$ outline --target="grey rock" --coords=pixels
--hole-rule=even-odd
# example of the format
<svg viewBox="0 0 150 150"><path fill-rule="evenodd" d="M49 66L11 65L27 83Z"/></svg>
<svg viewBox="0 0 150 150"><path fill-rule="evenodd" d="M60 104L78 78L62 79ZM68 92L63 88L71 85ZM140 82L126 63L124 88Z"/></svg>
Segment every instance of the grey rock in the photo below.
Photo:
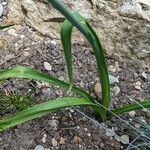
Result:
<svg viewBox="0 0 150 150"><path fill-rule="evenodd" d="M118 78L111 75L109 75L109 80L110 84L119 83L119 82Z"/></svg>
<svg viewBox="0 0 150 150"><path fill-rule="evenodd" d="M55 130L57 130L58 124L59 123L58 120L53 119L49 121L49 125Z"/></svg>
<svg viewBox="0 0 150 150"><path fill-rule="evenodd" d="M103 44L104 49L105 49L109 56L119 56L119 58L127 58L134 59L138 57L139 58L135 60L139 61L138 59L142 59L147 62L149 62L148 56L150 55L149 49L149 45L148 41L149 37L148 32L149 34L150 27L148 23L150 21L149 12L150 12L149 5L150 5L149 0L127 0L122 3L122 1L114 0L107 1L105 0L91 0L91 4L88 0L77 1L71 0L67 0L64 2L70 6L72 10L77 10L88 19L90 20L94 27ZM43 0L37 0L36 2L33 0L21 0L23 1L17 0L9 0L8 7L8 17L12 18L16 18L20 21L25 21L28 25L32 27L43 35L47 35L48 36L56 39L60 39L59 32L61 20L59 19L64 17L50 5L45 3ZM75 32L75 36L72 37L79 43L85 42L80 33Z"/></svg>
<svg viewBox="0 0 150 150"><path fill-rule="evenodd" d="M45 149L42 145L38 145L33 149L36 150L45 150Z"/></svg>
<svg viewBox="0 0 150 150"><path fill-rule="evenodd" d="M7 5L7 4L6 0L5 2L2 2L3 7L4 6Z"/></svg>
<svg viewBox="0 0 150 150"><path fill-rule="evenodd" d="M54 139L53 137L51 142L54 147L55 147L59 144L58 143L55 138Z"/></svg>
<svg viewBox="0 0 150 150"><path fill-rule="evenodd" d="M110 129L107 129L105 134L109 137L113 137L115 134L115 132Z"/></svg>
<svg viewBox="0 0 150 150"><path fill-rule="evenodd" d="M148 77L148 74L146 72L142 72L141 76L145 79L149 78Z"/></svg>
<svg viewBox="0 0 150 150"><path fill-rule="evenodd" d="M125 134L121 136L120 139L123 144L129 144L129 136Z"/></svg>
<svg viewBox="0 0 150 150"><path fill-rule="evenodd" d="M116 96L120 93L120 89L119 86L115 86L115 88L114 86L112 90L114 95L115 96Z"/></svg>
<svg viewBox="0 0 150 150"><path fill-rule="evenodd" d="M51 67L50 63L46 62L44 62L44 67L47 71L51 71L52 69L52 65Z"/></svg>
<svg viewBox="0 0 150 150"><path fill-rule="evenodd" d="M2 4L0 2L0 18L3 14L4 9Z"/></svg>
<svg viewBox="0 0 150 150"><path fill-rule="evenodd" d="M128 1L124 1L124 3L122 7L120 8L120 12L124 15L132 17L136 17L134 16L141 18L146 19L144 20L150 21L150 11L149 7L150 5L150 1L148 0L126 0ZM145 7L145 9L142 8Z"/></svg>
<svg viewBox="0 0 150 150"><path fill-rule="evenodd" d="M94 90L96 94L100 94L101 92L101 86L100 82L97 82L94 87Z"/></svg>

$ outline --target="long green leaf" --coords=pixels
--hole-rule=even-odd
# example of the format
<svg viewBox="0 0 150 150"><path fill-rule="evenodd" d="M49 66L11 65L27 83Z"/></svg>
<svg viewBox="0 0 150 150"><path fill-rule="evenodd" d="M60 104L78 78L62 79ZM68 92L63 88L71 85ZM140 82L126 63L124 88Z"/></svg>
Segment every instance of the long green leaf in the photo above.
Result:
<svg viewBox="0 0 150 150"><path fill-rule="evenodd" d="M70 88L70 84L67 83L63 81L57 79L49 75L47 75L45 74L28 67L27 67L20 66L16 67L8 69L1 71L0 72L0 80L5 80L9 78L23 78L37 80L47 82L55 86L59 86L60 87L68 90ZM71 91L72 91L79 94L90 101L91 102L95 103L95 101L87 92L80 88L79 88L74 85L73 85L71 89ZM101 112L102 110L97 108L93 110L95 111L95 112L98 117L103 117L101 116Z"/></svg>
<svg viewBox="0 0 150 150"><path fill-rule="evenodd" d="M9 24L11 25L0 25L0 30L13 26L15 25L13 24Z"/></svg>
<svg viewBox="0 0 150 150"><path fill-rule="evenodd" d="M85 28L89 34L90 36L91 34L90 42L94 50L97 62L97 67L100 79L102 84L101 83L102 89L102 105L106 107L107 108L109 107L110 99L110 87L108 75L107 69L105 61L104 53L98 38L95 32L86 20L81 16L77 13L74 13L75 16L80 19L80 21L85 27ZM72 27L70 23L66 19L64 23L62 26L63 36L61 36L62 42L64 49L66 58L67 66L68 70L70 70L69 75L70 76L72 77L72 68L71 53L71 34L73 26ZM103 116L106 117L107 110L103 110ZM65 37L66 35L66 39L62 39Z"/></svg>
<svg viewBox="0 0 150 150"><path fill-rule="evenodd" d="M67 83L63 81L57 79L49 75L47 75L29 67L19 66L17 67L16 67L0 71L0 80L4 80L10 78L26 78L36 80L47 82L53 85L63 87L61 88L69 89L70 85ZM88 99L93 101L90 95L80 88L79 88L75 86L73 86L72 91L73 91L79 94Z"/></svg>
<svg viewBox="0 0 150 150"><path fill-rule="evenodd" d="M150 108L150 99L146 100L145 100L141 102L129 104L116 109L112 111L114 114L118 115L122 114L126 112L131 112L129 111L137 110L145 108ZM115 116L111 113L110 112L109 117Z"/></svg>
<svg viewBox="0 0 150 150"><path fill-rule="evenodd" d="M94 103L90 102L86 99L82 98L70 97L62 97L60 98L59 98L45 102L44 103L38 104L32 107L18 113L15 116L0 120L0 132L1 132L11 127L13 127L22 123L26 122L35 118L37 118L45 115L49 113L54 112L66 107L79 106L88 106L97 107Z"/></svg>
<svg viewBox="0 0 150 150"><path fill-rule="evenodd" d="M99 77L101 81L102 91L102 104L106 107L108 108L109 107L110 97L110 86L109 82L108 73L107 69L104 55L102 47L98 38L96 34L86 20L86 28L80 21L80 17L79 17L72 13L71 12L60 0L48 0L55 8L67 18L72 24L73 25L87 38L93 48L93 49L95 53L97 64ZM106 117L106 113L107 111L104 112L105 117Z"/></svg>
<svg viewBox="0 0 150 150"><path fill-rule="evenodd" d="M73 83L73 78L72 63L72 57L71 46L72 48L71 40L71 36L73 27L71 23L67 20L66 19L62 25L61 30L61 40L65 56L67 66L68 76L70 81L71 87Z"/></svg>

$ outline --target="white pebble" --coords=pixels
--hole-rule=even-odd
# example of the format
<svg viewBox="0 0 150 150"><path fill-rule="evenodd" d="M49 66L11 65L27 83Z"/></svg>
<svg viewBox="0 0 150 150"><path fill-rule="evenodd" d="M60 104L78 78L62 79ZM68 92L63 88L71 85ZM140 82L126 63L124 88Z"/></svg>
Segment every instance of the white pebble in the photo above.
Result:
<svg viewBox="0 0 150 150"><path fill-rule="evenodd" d="M90 138L91 134L92 133L87 133L87 137L88 135Z"/></svg>
<svg viewBox="0 0 150 150"><path fill-rule="evenodd" d="M48 135L44 134L42 140L43 143L47 142L46 141L47 136Z"/></svg>
<svg viewBox="0 0 150 150"><path fill-rule="evenodd" d="M129 144L129 136L125 134L120 137L122 143L125 144Z"/></svg>
<svg viewBox="0 0 150 150"><path fill-rule="evenodd" d="M44 62L44 67L47 71L51 71L52 70L52 66L47 62Z"/></svg>
<svg viewBox="0 0 150 150"><path fill-rule="evenodd" d="M120 92L120 88L117 86L116 85L113 89L114 95L117 96Z"/></svg>
<svg viewBox="0 0 150 150"><path fill-rule="evenodd" d="M56 147L58 144L55 138L52 138L52 142L51 140L53 146Z"/></svg>
<svg viewBox="0 0 150 150"><path fill-rule="evenodd" d="M3 10L4 12L3 6L4 5L0 4L0 18L3 14Z"/></svg>
<svg viewBox="0 0 150 150"><path fill-rule="evenodd" d="M142 75L143 78L146 79L148 78L148 74L145 72L143 72Z"/></svg>
<svg viewBox="0 0 150 150"><path fill-rule="evenodd" d="M135 111L130 111L129 114L131 117L134 117L136 113Z"/></svg>
<svg viewBox="0 0 150 150"><path fill-rule="evenodd" d="M52 39L51 44L56 45L57 43L57 42L53 40Z"/></svg>
<svg viewBox="0 0 150 150"><path fill-rule="evenodd" d="M9 29L8 31L8 35L9 34L16 37L17 36L19 35L17 34L15 29L11 28L13 29Z"/></svg>
<svg viewBox="0 0 150 150"><path fill-rule="evenodd" d="M116 135L113 137L117 140L116 141L120 142L121 141L120 136Z"/></svg>
<svg viewBox="0 0 150 150"><path fill-rule="evenodd" d="M115 134L115 132L110 129L107 129L105 134L109 137L113 137Z"/></svg>
<svg viewBox="0 0 150 150"><path fill-rule="evenodd" d="M38 145L33 149L36 150L45 150L45 149L42 145Z"/></svg>
<svg viewBox="0 0 150 150"><path fill-rule="evenodd" d="M58 120L53 119L49 121L49 125L55 130L57 130L58 124L59 123Z"/></svg>
<svg viewBox="0 0 150 150"><path fill-rule="evenodd" d="M7 2L2 2L3 7L4 6L7 5Z"/></svg>
<svg viewBox="0 0 150 150"><path fill-rule="evenodd" d="M97 94L101 93L102 89L101 91L101 84L98 82L97 82L94 87L94 90L96 94Z"/></svg>
<svg viewBox="0 0 150 150"><path fill-rule="evenodd" d="M111 75L109 75L109 80L110 84L119 83L119 82L118 78Z"/></svg>

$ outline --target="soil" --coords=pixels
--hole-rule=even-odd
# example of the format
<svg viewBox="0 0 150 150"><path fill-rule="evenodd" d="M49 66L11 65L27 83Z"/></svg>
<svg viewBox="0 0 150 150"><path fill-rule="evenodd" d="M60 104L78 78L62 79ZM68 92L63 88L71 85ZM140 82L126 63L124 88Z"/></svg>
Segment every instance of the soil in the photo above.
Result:
<svg viewBox="0 0 150 150"><path fill-rule="evenodd" d="M144 119L148 124L149 120L149 113L141 110L136 112L135 116L133 118L128 114L121 115L121 119L115 118L114 118L109 121L102 123L96 120L92 111L88 108L77 108L77 110L73 108L68 108L57 113L50 114L38 119L33 120L10 129L4 132L0 133L0 150L33 150L38 144L43 145L44 148L48 150L67 150L71 149L76 150L114 150L125 149L128 145L116 140L113 136L109 136L106 134L106 130L111 129L119 136L126 134L130 136L130 142L136 138L137 134L134 130L125 126L122 120L129 121L134 126L136 122L135 120L140 118ZM0 32L1 37L0 39L2 44L0 48L0 69L3 69L20 65L33 67L38 70L57 77L62 80L67 80L66 66L60 41L42 36L24 23ZM119 83L111 86L112 91L114 86L119 86L121 92L116 96L112 93L112 97L111 108L115 108L122 105L150 97L148 94L150 85L148 79L144 79L141 75L144 71L148 73L148 69L146 65L136 60L131 60L114 55L109 57L109 53L106 58L108 66L113 65L118 61L119 68L115 73L110 70L110 74L118 77ZM98 81L96 69L96 62L91 47L86 43L74 43L73 47L74 75L76 85L82 87L91 93L91 95L99 101L100 97L94 90L94 86ZM20 91L23 95L35 87L34 100L33 98L34 103L38 103L64 95L67 95L66 91L59 88L44 84L32 80L10 79L0 85L0 91L10 93L13 91ZM44 67L44 62L49 62L52 67L52 71L47 71ZM142 84L140 89L136 89L134 84L139 80ZM0 119L11 114L11 111L8 114L0 115ZM138 144L142 143L142 139L138 139L134 144ZM142 146L141 149L148 149L148 146ZM2 18L0 22L3 22ZM72 92L70 95L74 95Z"/></svg>

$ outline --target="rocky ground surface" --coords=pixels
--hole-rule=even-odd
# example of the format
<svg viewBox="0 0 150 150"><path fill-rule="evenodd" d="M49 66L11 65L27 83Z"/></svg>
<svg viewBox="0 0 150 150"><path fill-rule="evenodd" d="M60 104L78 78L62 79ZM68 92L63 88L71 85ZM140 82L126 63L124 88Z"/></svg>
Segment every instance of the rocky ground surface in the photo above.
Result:
<svg viewBox="0 0 150 150"><path fill-rule="evenodd" d="M121 119L125 121L129 121L132 126L140 131L148 132L144 126L144 125L148 125L150 117L147 111L134 111L124 115L122 115L120 119L114 117L112 120L102 123L95 121L94 115L90 109L86 108L79 109L69 108L66 110L46 116L13 128L0 134L0 150L30 150L34 149L37 150L68 149L81 150L110 149L114 150L125 149L139 134L130 127L126 127ZM138 22L136 22L137 18L137 12L133 15L128 15L128 14L125 8L127 4L129 5L133 3L114 3L117 1L100 1L104 5L99 5L98 1L92 1L93 7L100 6L104 9L99 15L100 17L106 11L104 6L107 4L108 15L111 9L122 8L119 12L126 12L123 16L131 16L128 22L125 17L121 21L121 17L112 12L110 13L116 17L110 19L107 15L104 20L98 20L106 25L107 20L112 21L117 24L113 28L109 36L109 30L113 27L108 27L105 30L93 21L93 25L98 26L99 30L98 34L102 33L106 35L102 38L107 53L106 56L111 82L111 97L112 99L111 108L115 108L121 105L148 98L150 98L149 94L150 84L149 74L150 70L148 62L149 62L149 51L148 34L145 35L145 32L149 31L149 18L145 15L145 11L149 12L146 3L143 11L139 11L143 14L138 17ZM53 33L43 33L43 31L48 31L44 23L38 28L31 21L37 21L32 18L28 17L28 20L25 15L20 13L19 24L4 31L0 31L0 69L2 69L18 65L21 65L33 67L39 70L57 77L62 80L67 80L65 63L63 53L58 35L57 26ZM93 52L89 45L86 41L75 39L73 47L74 74L75 82L78 86L82 87L88 91L98 100L100 99L101 95L100 83L97 77L96 64ZM36 92L33 94L34 100L33 98L34 103L38 103L63 95L67 95L66 91L60 89L46 84L34 81L17 79L12 79L5 82L0 85L0 91L7 93L12 93L18 91L24 94L30 91L34 88ZM14 14L12 12L19 9L20 4L17 0L13 3L15 7L18 3L18 9L13 10L13 4L11 8L12 0L8 1L2 0L0 2L0 23L7 23L15 20ZM0 112L0 118L12 114L11 112L2 113L6 110L1 109ZM25 2L34 2L31 0L27 0L21 4L24 9L29 8ZM133 143L135 145L143 143L142 138L140 138ZM140 9L139 3L133 4L133 6ZM123 27L128 27L128 32L123 30ZM148 149L148 146L142 146L141 149ZM130 8L135 11L127 11L133 13L138 9ZM90 7L89 1L84 1L89 4L85 6ZM137 33L136 35L131 33L135 33L134 29L136 29ZM38 1L37 5L41 4L42 1ZM43 7L48 4L43 3ZM107 46L106 39L109 41ZM81 6L81 9L84 5L84 2ZM121 24L118 24L118 18ZM125 42L122 42L123 38L124 37ZM50 15L46 18L49 19ZM128 50L123 52L124 49ZM46 30L42 28L44 26ZM119 30L116 29L118 26ZM135 28L130 28L134 26Z"/></svg>

